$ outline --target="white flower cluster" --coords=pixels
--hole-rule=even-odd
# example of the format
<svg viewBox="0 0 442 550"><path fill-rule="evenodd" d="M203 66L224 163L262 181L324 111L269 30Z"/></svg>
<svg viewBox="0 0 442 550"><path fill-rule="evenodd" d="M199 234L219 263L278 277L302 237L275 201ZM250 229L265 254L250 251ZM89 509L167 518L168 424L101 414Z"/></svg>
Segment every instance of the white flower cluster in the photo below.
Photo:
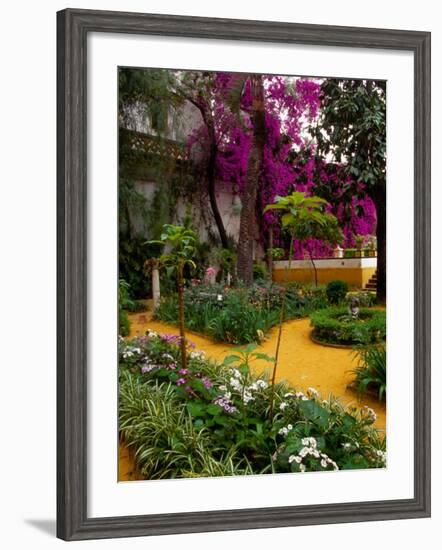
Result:
<svg viewBox="0 0 442 550"><path fill-rule="evenodd" d="M283 395L285 399L295 398L304 401L311 399L316 399L319 395L318 391L314 387L309 387L307 391L307 395L300 391L293 393L289 392ZM279 407L282 412L290 405L287 401L282 401Z"/></svg>
<svg viewBox="0 0 442 550"><path fill-rule="evenodd" d="M140 355L142 354L142 350L141 349L136 347L131 347L133 348L126 348L122 353L122 357L125 359L132 357L135 355Z"/></svg>
<svg viewBox="0 0 442 550"><path fill-rule="evenodd" d="M374 423L376 421L377 417L375 411L367 406L364 406L361 410L361 416L366 419L370 421L370 423Z"/></svg>
<svg viewBox="0 0 442 550"><path fill-rule="evenodd" d="M299 399L304 400L304 401L308 400L308 397L302 392L296 392L295 395L296 398Z"/></svg>
<svg viewBox="0 0 442 550"><path fill-rule="evenodd" d="M380 450L376 450L376 456L381 459L383 466L386 466L387 460L387 453L384 451Z"/></svg>
<svg viewBox="0 0 442 550"><path fill-rule="evenodd" d="M242 375L239 370L234 368L235 369L230 369L230 374L232 375L229 380L229 385L232 390L240 394L242 397L244 404L247 404L251 401L255 400L253 393L263 389L266 389L268 386L267 382L263 380L257 380L248 386L244 385L243 379ZM219 386L222 391L227 391L227 386Z"/></svg>
<svg viewBox="0 0 442 550"><path fill-rule="evenodd" d="M292 424L288 424L286 427L282 427L279 431L279 435L287 436L288 434L293 428Z"/></svg>
<svg viewBox="0 0 442 550"><path fill-rule="evenodd" d="M205 358L205 354L204 351L191 351L189 355L190 359L197 359L202 360Z"/></svg>
<svg viewBox="0 0 442 550"><path fill-rule="evenodd" d="M311 457L319 461L322 468L326 470L331 467L335 470L338 470L339 468L336 463L326 454L319 451L317 447L317 440L313 437L306 437L301 441L304 446L298 453L297 455L290 455L288 459L289 465L293 462L299 463L299 468L301 472L306 472L306 466L303 462L304 458Z"/></svg>

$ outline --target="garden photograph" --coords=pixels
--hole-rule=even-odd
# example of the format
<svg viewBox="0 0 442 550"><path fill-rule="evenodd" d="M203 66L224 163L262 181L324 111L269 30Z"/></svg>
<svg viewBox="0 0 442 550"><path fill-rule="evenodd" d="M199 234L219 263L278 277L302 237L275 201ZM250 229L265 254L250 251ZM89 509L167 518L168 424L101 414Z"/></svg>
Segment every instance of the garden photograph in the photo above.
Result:
<svg viewBox="0 0 442 550"><path fill-rule="evenodd" d="M342 79L320 76L273 75L131 67L118 67L118 340L118 480L122 482L243 475L325 473L338 476L340 470L388 467L386 419L387 384L386 207L386 81Z"/></svg>

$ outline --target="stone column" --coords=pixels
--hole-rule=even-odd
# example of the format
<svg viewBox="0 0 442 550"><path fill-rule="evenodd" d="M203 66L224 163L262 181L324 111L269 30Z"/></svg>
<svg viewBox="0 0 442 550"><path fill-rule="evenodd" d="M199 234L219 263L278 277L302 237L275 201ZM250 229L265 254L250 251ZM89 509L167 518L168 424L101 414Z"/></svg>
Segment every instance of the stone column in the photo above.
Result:
<svg viewBox="0 0 442 550"><path fill-rule="evenodd" d="M154 310L156 309L159 304L160 300L160 284L158 264L156 261L152 266L152 284L153 304Z"/></svg>

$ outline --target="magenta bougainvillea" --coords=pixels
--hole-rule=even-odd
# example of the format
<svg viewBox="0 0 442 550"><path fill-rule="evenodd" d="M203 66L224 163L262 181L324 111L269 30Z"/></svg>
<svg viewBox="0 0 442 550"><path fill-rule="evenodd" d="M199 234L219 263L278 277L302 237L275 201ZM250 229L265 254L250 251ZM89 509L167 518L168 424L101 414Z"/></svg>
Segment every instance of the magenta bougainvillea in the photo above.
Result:
<svg viewBox="0 0 442 550"><path fill-rule="evenodd" d="M261 241L265 249L268 245L269 230L272 226L274 246L286 248L287 243L274 212L262 213L267 204L274 202L276 196L283 196L294 190L324 196L329 202L329 208L340 220L344 235L344 247L354 246L354 235L369 235L374 233L376 222L375 208L371 199L363 196L363 185L343 174L342 166L316 157L314 143L307 127L315 122L321 102L321 84L320 80L264 75L263 79L265 92L265 118L266 134L260 186L257 207L257 217ZM216 174L218 185L240 196L246 184L251 132L249 113L251 102L250 85L245 75L233 73L217 73L211 88L209 101L213 116L217 149ZM294 252L295 258L303 258L306 246L315 257L329 256L332 250L320 240L312 239L303 245L295 241ZM207 149L204 145L207 138L206 128L202 125L189 136L187 146L191 149L199 143L201 152Z"/></svg>

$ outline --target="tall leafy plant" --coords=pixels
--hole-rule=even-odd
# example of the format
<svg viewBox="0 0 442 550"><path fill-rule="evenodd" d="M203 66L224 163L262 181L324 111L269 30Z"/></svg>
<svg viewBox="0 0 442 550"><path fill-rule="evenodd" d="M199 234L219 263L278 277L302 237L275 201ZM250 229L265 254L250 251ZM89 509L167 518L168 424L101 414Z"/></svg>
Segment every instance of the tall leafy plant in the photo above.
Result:
<svg viewBox="0 0 442 550"><path fill-rule="evenodd" d="M160 263L166 267L169 275L175 272L177 285L178 297L179 324L182 368L186 369L187 363L185 329L184 285L184 269L186 265L196 268L193 258L196 252L197 236L194 231L185 227L176 225L164 224L160 240L149 242L163 245L167 248L160 257Z"/></svg>
<svg viewBox="0 0 442 550"><path fill-rule="evenodd" d="M315 238L321 239L331 244L335 244L342 241L342 234L335 216L325 211L327 203L324 199L316 196L307 197L304 193L295 191L285 197L277 196L274 203L267 205L264 210L264 214L272 209L281 212L281 225L290 235L290 242L288 262L288 266L285 271L285 282L287 282L288 272L291 268L293 253L293 247L295 239L305 243L308 239ZM274 389L282 334L282 327L285 314L286 300L286 292L284 292L281 305L274 366L271 381L272 387ZM317 274L311 252L310 256L315 272L315 283L317 287ZM273 397L271 403L271 413L273 413Z"/></svg>

